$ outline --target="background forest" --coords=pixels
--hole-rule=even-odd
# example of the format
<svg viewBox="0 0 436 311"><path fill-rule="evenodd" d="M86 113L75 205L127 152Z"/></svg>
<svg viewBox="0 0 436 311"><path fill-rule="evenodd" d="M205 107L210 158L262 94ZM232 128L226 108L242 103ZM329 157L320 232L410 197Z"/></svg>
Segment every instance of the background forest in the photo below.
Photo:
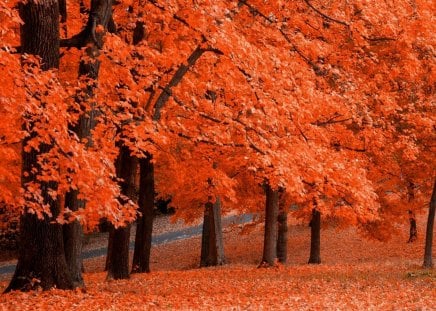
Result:
<svg viewBox="0 0 436 311"><path fill-rule="evenodd" d="M20 216L20 235L18 260L15 273L5 291L84 288L82 253L83 233L98 230L104 222L110 228L106 263L107 279L127 279L131 273L150 272L150 254L155 200L170 200L176 218L191 223L203 218L200 266L216 266L227 262L220 216L232 214L254 216L247 229L264 222L263 251L259 267L279 267L287 262L289 227L292 221L311 225L309 263L321 264L321 225L342 230L354 230L364 237L384 241L395 238L410 220L411 228L410 242L417 239L412 230L422 215L427 215L424 251L416 255L427 269L432 267L432 238L436 204L435 119L435 28L433 0L362 1L322 0L279 1L83 0L0 0L0 202L3 213ZM134 222L136 231L132 266L129 260L130 233Z"/></svg>

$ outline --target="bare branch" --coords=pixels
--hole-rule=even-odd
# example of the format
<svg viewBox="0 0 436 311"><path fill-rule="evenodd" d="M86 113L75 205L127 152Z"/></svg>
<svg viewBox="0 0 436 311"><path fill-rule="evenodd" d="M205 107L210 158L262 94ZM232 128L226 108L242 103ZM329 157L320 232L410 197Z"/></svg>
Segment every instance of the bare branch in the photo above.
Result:
<svg viewBox="0 0 436 311"><path fill-rule="evenodd" d="M324 126L338 123L342 123L353 119L351 118L339 119L337 118L342 117L342 115L336 112L328 119L324 121L321 121L317 120L317 121L310 124L314 125L319 126Z"/></svg>
<svg viewBox="0 0 436 311"><path fill-rule="evenodd" d="M322 76L326 73L315 63L305 55L301 51L292 41L288 35L284 32L283 28L277 28L280 33L286 41L290 44L292 48L291 51L293 51L297 53L297 54L302 59L312 68L316 75ZM246 6L249 10L250 13L254 16L258 15L262 17L263 19L272 24L277 24L276 20L273 19L263 13L258 9L252 5L247 2L249 1L245 0L241 0L238 4Z"/></svg>
<svg viewBox="0 0 436 311"><path fill-rule="evenodd" d="M328 20L345 26L348 27L349 27L349 24L345 22L331 17L325 14L316 8L311 4L309 0L303 0L310 8L323 17Z"/></svg>

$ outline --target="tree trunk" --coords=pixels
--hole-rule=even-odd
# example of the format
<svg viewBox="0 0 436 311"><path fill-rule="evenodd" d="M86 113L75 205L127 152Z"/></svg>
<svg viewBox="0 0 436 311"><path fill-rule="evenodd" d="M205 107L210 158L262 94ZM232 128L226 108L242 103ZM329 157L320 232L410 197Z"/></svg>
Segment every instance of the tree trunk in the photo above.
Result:
<svg viewBox="0 0 436 311"><path fill-rule="evenodd" d="M125 279L129 278L129 254L130 232L131 225L129 224L124 227L116 228L112 228L110 236L112 240L112 248L110 254L107 255L111 257L110 258L108 268L107 279Z"/></svg>
<svg viewBox="0 0 436 311"><path fill-rule="evenodd" d="M82 60L79 65L79 77L86 77L90 79L86 85L86 89L78 92L76 99L81 107L81 114L77 125L69 128L82 140L86 140L87 147L92 147L92 137L91 132L95 125L95 117L97 113L93 105L94 90L97 86L97 79L99 74L100 62L97 58L99 54L99 50L103 45L103 33L95 33L95 26L102 25L106 30L112 14L111 8L112 0L92 0L87 26L81 33L82 37L82 47L86 47L85 51L89 59ZM83 231L81 225L77 220L72 223L66 224L63 229L65 248L65 255L75 286L83 286L82 269L83 265L82 256ZM80 189L70 191L66 196L64 205L73 211L77 211L80 208L85 208L85 201L77 199ZM64 0L62 0L61 13L62 19L66 18L66 5Z"/></svg>
<svg viewBox="0 0 436 311"><path fill-rule="evenodd" d="M278 225L277 221L278 217L279 204L278 203L279 194L277 190L273 190L269 185L266 185L266 204L265 223L264 238L263 257L260 266L274 266L277 255L277 245Z"/></svg>
<svg viewBox="0 0 436 311"><path fill-rule="evenodd" d="M203 227L202 236L201 255L200 266L202 267L222 265L225 264L226 260L224 252L223 241L221 218L221 201L218 196L215 203L208 202L205 205Z"/></svg>
<svg viewBox="0 0 436 311"><path fill-rule="evenodd" d="M108 240L107 253L104 271L108 271L111 264L110 262L112 257L113 246L114 236L113 237L114 232L114 228L112 224L111 223L107 223L108 229Z"/></svg>
<svg viewBox="0 0 436 311"><path fill-rule="evenodd" d="M110 251L108 248L108 255L109 259L107 261L108 267L108 279L125 279L129 277L129 254L130 232L131 225L127 223L126 227L112 228L109 238L113 240L108 243L112 243ZM121 189L121 193L128 198L133 199L135 194L135 178L137 166L137 159L131 156L128 147L122 146L120 149L120 153L116 162L117 176L123 180L120 183ZM124 200L121 197L120 200Z"/></svg>
<svg viewBox="0 0 436 311"><path fill-rule="evenodd" d="M411 243L417 240L417 226L416 219L414 214L410 209L409 211L409 220L410 226L408 243Z"/></svg>
<svg viewBox="0 0 436 311"><path fill-rule="evenodd" d="M20 244L18 261L15 272L9 285L5 291L18 290L26 291L41 288L45 291L55 287L61 289L73 289L73 283L70 277L63 250L62 230L62 226L58 224L52 224L48 218L41 220L34 215L27 213L21 217L20 232Z"/></svg>
<svg viewBox="0 0 436 311"><path fill-rule="evenodd" d="M320 264L321 262L320 251L320 237L321 217L321 213L315 209L313 209L312 212L312 218L310 223L311 231L311 238L310 257L308 263L311 264Z"/></svg>
<svg viewBox="0 0 436 311"><path fill-rule="evenodd" d="M39 219L33 214L28 213L27 209L29 201L25 202L25 213L21 216L20 233L20 245L17 266L11 281L5 292L13 290L31 290L39 287L45 290L55 287L62 289L72 289L73 285L68 270L65 258L62 232L62 228L59 224L53 223L60 211L59 202L49 195L49 190L57 190L57 182L39 182L36 174L33 169L39 170L38 157L51 150L52 145L41 144L38 151L32 149L29 153L22 149L22 173L21 178L23 187L30 182L34 182L40 185L41 194L45 204L49 205L53 218L44 215L44 219ZM19 12L24 23L21 27L21 52L41 56L41 68L45 70L59 67L59 9L57 0L49 0L41 1L29 0L19 4ZM32 130L34 125L28 120L27 127L30 133L30 138L25 138L23 142L24 148L31 137L36 137L37 133Z"/></svg>
<svg viewBox="0 0 436 311"><path fill-rule="evenodd" d="M74 283L75 287L83 287L84 283L82 275L83 263L82 257L83 237L83 230L79 221L75 220L74 222L63 225L64 244L65 254L71 277ZM87 139L87 145L88 147L92 145L91 135L91 131L94 126L94 113L92 110L89 114L80 116L78 124L73 128L69 127L77 134L80 139ZM85 201L78 199L80 189L78 190L72 190L67 193L65 197L65 207L69 208L72 212L86 207Z"/></svg>
<svg viewBox="0 0 436 311"><path fill-rule="evenodd" d="M426 238L425 245L424 260L423 267L426 268L433 268L432 255L433 233L435 213L436 207L436 182L435 180L433 190L429 207L428 220L427 219Z"/></svg>
<svg viewBox="0 0 436 311"><path fill-rule="evenodd" d="M150 256L153 224L155 192L154 185L154 166L151 160L151 155L148 157L140 160L140 181L139 200L138 202L140 215L137 220L137 226L135 240L135 246L133 258L132 273L137 273L150 272Z"/></svg>
<svg viewBox="0 0 436 311"><path fill-rule="evenodd" d="M284 208L280 208L278 218L278 229L277 250L277 257L280 263L286 264L287 260L287 252L288 236L287 215L287 214Z"/></svg>
<svg viewBox="0 0 436 311"><path fill-rule="evenodd" d="M74 287L84 287L84 281L82 275L83 264L82 255L83 233L82 226L77 220L71 223L63 225L63 236L65 256L66 260L69 270L70 275L72 279ZM74 191L74 193L67 193L65 200L73 200L77 201L77 191ZM74 195L75 199L68 198L69 195Z"/></svg>

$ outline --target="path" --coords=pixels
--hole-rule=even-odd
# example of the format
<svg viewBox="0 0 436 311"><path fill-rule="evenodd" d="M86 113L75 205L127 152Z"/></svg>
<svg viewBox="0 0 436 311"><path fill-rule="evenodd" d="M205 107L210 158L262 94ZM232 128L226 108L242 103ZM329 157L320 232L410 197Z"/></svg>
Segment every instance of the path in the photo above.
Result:
<svg viewBox="0 0 436 311"><path fill-rule="evenodd" d="M202 224L195 226L186 228L181 230L170 232L165 233L152 237L152 245L157 245L164 244L179 240L187 239L201 234L202 228ZM241 215L230 216L223 218L223 227L232 224L241 224L246 223L252 221L253 216L249 214ZM83 259L88 259L106 255L107 251L107 247L102 247L93 249L83 252ZM5 274L10 274L14 273L16 264L11 264L9 265L0 266L0 275ZM134 248L134 241L130 241L130 249L133 250Z"/></svg>

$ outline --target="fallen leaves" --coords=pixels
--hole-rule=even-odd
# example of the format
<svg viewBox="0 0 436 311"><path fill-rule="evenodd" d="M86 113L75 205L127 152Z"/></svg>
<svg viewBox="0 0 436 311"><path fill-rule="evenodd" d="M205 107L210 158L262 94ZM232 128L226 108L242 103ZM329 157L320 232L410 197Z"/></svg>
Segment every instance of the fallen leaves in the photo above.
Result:
<svg viewBox="0 0 436 311"><path fill-rule="evenodd" d="M264 309L287 310L337 309L342 310L431 309L436 293L436 280L434 270L420 270L423 240L421 235L415 243L407 243L407 223L401 232L388 243L362 239L354 229L338 231L332 227L322 231L322 258L325 264L317 265L305 265L308 253L310 227L298 225L293 219L289 229L289 264L267 269L257 269L261 253L262 231L258 228L245 235L239 235L236 229L224 234L226 255L231 264L224 266L198 269L200 241L198 237L152 248L152 274L133 274L129 280L106 281L106 273L102 272L104 265L104 257L95 258L85 262L85 273L86 290L66 291L54 289L46 292L12 293L0 296L0 310L62 309L67 310L215 310L241 309L254 310ZM423 228L424 220L422 216L418 221L418 228ZM4 281L0 287L7 286Z"/></svg>
<svg viewBox="0 0 436 311"><path fill-rule="evenodd" d="M431 306L434 298L436 281L434 277L426 276L412 280L405 280L397 267L389 264L385 265L366 264L361 266L324 265L316 266L290 266L283 269L258 269L252 266L246 265L185 271L161 271L150 274L135 275L129 280L105 282L105 273L86 274L87 292L54 290L40 293L14 293L2 296L0 300L2 308L10 310L23 310L35 307L39 309L52 308L92 310L112 310L129 309L133 310L156 309L191 309L212 310L233 308L248 309L282 309L297 308L301 310L318 308L327 309L335 308L344 309L410 309L425 308Z"/></svg>

